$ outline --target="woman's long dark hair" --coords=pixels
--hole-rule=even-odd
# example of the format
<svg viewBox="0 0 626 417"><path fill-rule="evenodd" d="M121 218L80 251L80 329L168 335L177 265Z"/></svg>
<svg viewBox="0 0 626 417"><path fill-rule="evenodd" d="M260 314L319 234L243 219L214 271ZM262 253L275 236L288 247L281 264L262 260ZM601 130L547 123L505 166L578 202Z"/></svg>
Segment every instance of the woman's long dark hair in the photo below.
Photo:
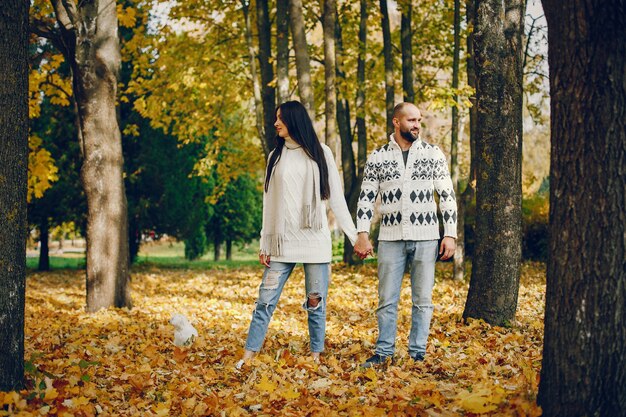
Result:
<svg viewBox="0 0 626 417"><path fill-rule="evenodd" d="M328 169L322 147L313 127L312 122L305 107L299 101L288 101L278 106L275 113L277 118L278 109L281 111L280 119L285 125L291 138L302 147L305 152L311 159L317 163L320 173L320 194L323 201L330 197L330 191L328 177ZM276 138L276 146L269 160L266 172L265 187L265 191L267 192L274 167L279 160L285 143L284 139L277 135Z"/></svg>

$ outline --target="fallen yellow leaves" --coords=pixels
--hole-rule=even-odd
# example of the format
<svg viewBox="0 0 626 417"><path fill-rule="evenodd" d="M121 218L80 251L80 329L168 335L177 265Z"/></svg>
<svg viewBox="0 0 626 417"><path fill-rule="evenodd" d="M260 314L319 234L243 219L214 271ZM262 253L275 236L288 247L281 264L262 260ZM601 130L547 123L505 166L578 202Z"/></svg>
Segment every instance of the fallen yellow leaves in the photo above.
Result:
<svg viewBox="0 0 626 417"><path fill-rule="evenodd" d="M260 278L260 268L198 272L181 270L138 269L133 272L134 310L105 310L94 314L84 313L84 273L63 271L28 276L26 324L27 390L0 394L0 415L115 416L246 416L250 415L315 416L476 416L537 416L541 413L535 402L541 358L545 274L540 264L524 265L517 319L510 328L493 327L475 319L466 325L461 319L468 284L451 281L450 265L441 265L434 292L435 310L425 362L414 363L405 350L410 324L410 289L406 281L401 294L396 361L382 369L360 369L358 365L372 354L376 338L376 271L372 265L356 268L335 266L328 302L327 348L319 365L309 357L306 314L301 308L304 286L302 269L298 267L286 286L262 352L239 372L233 366L241 356ZM181 348L172 345L173 328L168 322L173 311L185 314L200 332L192 346Z"/></svg>

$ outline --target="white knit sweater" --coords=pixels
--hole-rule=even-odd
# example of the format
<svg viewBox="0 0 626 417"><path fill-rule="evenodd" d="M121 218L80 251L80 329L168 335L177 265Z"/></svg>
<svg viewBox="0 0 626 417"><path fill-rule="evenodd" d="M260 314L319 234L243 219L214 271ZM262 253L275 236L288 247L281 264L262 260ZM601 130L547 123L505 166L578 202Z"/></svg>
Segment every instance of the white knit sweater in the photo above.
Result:
<svg viewBox="0 0 626 417"><path fill-rule="evenodd" d="M303 207L303 186L305 180L308 156L301 147L290 149L285 145L279 162L282 166L280 170L275 170L274 175L281 171L281 178L274 178L283 182L285 215L285 230L283 252L282 256L272 256L271 260L280 262L293 263L327 263L331 261L332 255L332 242L325 208L321 209L322 219L322 228L317 230L310 228L304 229L300 227ZM322 143L328 169L330 197L327 201L336 218L338 224L353 244L356 240L356 229L345 200L338 171L330 148ZM261 250L267 250L269 245L264 223L261 233ZM264 193L264 201L263 208L265 216L267 193Z"/></svg>
<svg viewBox="0 0 626 417"><path fill-rule="evenodd" d="M437 205L434 198L434 190L440 195L439 208L443 217L444 235L456 238L457 210L455 196L445 156L438 147L418 139L410 146L407 162L405 167L401 149L392 133L389 143L373 151L368 158L364 172L364 177L357 209L357 231L369 232L374 211L374 205L377 195L382 195L380 208L381 220L379 239L384 241L411 240L417 241L439 239L440 235L437 214Z"/></svg>

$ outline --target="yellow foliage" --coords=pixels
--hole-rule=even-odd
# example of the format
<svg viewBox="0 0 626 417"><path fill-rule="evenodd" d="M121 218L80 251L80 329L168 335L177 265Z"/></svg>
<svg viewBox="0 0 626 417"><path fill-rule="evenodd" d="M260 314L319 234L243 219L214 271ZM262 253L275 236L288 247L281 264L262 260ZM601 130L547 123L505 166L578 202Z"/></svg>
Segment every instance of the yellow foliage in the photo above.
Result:
<svg viewBox="0 0 626 417"><path fill-rule="evenodd" d="M125 8L121 4L117 4L117 13L118 19L120 26L130 28L134 27L136 23L137 15L137 11L133 7L129 7Z"/></svg>
<svg viewBox="0 0 626 417"><path fill-rule="evenodd" d="M52 183L58 180L58 169L54 164L54 160L49 151L41 147L42 139L35 135L30 135L29 140L28 181L28 193L27 197L29 202L34 198L41 198L46 190L52 186Z"/></svg>

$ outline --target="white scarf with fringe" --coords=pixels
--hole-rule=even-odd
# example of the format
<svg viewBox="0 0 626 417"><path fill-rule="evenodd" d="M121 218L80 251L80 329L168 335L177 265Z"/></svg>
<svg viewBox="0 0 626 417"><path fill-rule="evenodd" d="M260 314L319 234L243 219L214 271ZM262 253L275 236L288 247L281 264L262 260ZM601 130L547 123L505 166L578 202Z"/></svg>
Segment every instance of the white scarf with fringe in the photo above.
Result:
<svg viewBox="0 0 626 417"><path fill-rule="evenodd" d="M285 233L284 183L283 178L285 174L283 161L287 156L288 150L298 149L298 145L285 142L281 157L274 167L264 201L266 206L263 212L263 227L264 235L261 240L262 244L260 250L261 254L272 256L282 256ZM300 227L304 229L311 229L318 230L322 228L322 223L319 167L315 161L307 157L306 173L304 177L304 183L301 188L303 199Z"/></svg>

